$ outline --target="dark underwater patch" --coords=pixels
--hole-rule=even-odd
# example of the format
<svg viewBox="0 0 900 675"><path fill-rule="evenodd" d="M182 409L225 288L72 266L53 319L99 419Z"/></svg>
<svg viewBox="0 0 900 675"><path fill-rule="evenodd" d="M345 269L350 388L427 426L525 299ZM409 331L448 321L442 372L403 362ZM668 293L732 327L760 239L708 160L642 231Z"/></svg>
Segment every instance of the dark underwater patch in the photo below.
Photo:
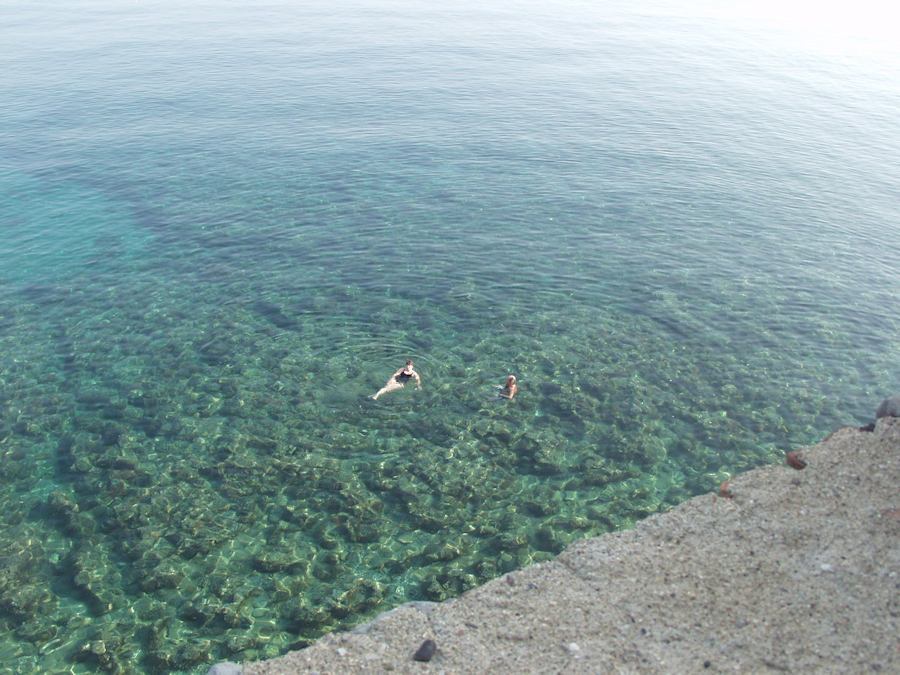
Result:
<svg viewBox="0 0 900 675"><path fill-rule="evenodd" d="M254 302L250 308L257 314L279 328L286 330L299 331L300 327L299 323L294 319L285 315L281 307L273 303L262 300Z"/></svg>

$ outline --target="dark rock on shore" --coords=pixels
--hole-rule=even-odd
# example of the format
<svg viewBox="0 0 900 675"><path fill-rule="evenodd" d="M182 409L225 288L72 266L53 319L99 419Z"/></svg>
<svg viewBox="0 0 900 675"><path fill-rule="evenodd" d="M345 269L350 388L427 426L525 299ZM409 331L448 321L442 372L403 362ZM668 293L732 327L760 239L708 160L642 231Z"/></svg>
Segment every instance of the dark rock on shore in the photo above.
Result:
<svg viewBox="0 0 900 675"><path fill-rule="evenodd" d="M895 396L884 399L876 411L876 419L880 419L886 417L900 417L900 395Z"/></svg>

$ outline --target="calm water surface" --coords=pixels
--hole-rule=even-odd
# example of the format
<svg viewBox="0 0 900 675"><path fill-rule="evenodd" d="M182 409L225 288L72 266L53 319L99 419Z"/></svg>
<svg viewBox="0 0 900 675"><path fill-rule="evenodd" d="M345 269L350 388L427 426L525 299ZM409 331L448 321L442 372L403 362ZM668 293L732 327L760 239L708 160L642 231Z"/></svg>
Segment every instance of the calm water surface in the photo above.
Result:
<svg viewBox="0 0 900 675"><path fill-rule="evenodd" d="M514 568L553 557L574 539L623 528L843 425L865 424L882 397L900 391L900 162L900 58L857 41L816 43L758 18L728 16L713 5L602 3L426 3L413 0L291 3L65 1L51 5L11 1L0 14L0 663L12 672L201 672L213 661L271 657L408 600L443 600ZM425 386L368 399L408 357L414 359ZM512 402L497 401L495 389L511 371L520 378L520 395Z"/></svg>

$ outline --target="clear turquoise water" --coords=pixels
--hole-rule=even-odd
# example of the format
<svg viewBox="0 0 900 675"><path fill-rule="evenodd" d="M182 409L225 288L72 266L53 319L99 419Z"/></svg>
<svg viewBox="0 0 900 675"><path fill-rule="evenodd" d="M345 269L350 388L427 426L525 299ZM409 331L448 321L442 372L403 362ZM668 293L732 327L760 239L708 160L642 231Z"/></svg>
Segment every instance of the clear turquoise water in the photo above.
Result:
<svg viewBox="0 0 900 675"><path fill-rule="evenodd" d="M0 18L0 340L0 663L13 672L202 672L212 661L268 658L410 599L445 599L504 572L554 555L574 539L623 528L843 425L867 423L881 397L900 391L900 191L900 60L856 52L817 52L776 33L668 3L610 6L411 2L291 3L117 3L101 0L38 6L14 0ZM407 357L415 359L424 388L367 399ZM493 391L510 371L520 376L521 394L512 402L497 401Z"/></svg>

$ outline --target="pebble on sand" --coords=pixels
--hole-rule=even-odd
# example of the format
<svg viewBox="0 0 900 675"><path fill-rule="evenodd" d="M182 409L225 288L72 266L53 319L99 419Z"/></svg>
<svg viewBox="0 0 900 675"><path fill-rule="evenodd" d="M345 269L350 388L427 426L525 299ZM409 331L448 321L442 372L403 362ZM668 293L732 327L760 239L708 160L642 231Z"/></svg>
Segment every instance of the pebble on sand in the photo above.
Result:
<svg viewBox="0 0 900 675"><path fill-rule="evenodd" d="M436 651L436 644L434 640L430 639L425 639L413 656L413 659L417 661L427 662L431 660Z"/></svg>

